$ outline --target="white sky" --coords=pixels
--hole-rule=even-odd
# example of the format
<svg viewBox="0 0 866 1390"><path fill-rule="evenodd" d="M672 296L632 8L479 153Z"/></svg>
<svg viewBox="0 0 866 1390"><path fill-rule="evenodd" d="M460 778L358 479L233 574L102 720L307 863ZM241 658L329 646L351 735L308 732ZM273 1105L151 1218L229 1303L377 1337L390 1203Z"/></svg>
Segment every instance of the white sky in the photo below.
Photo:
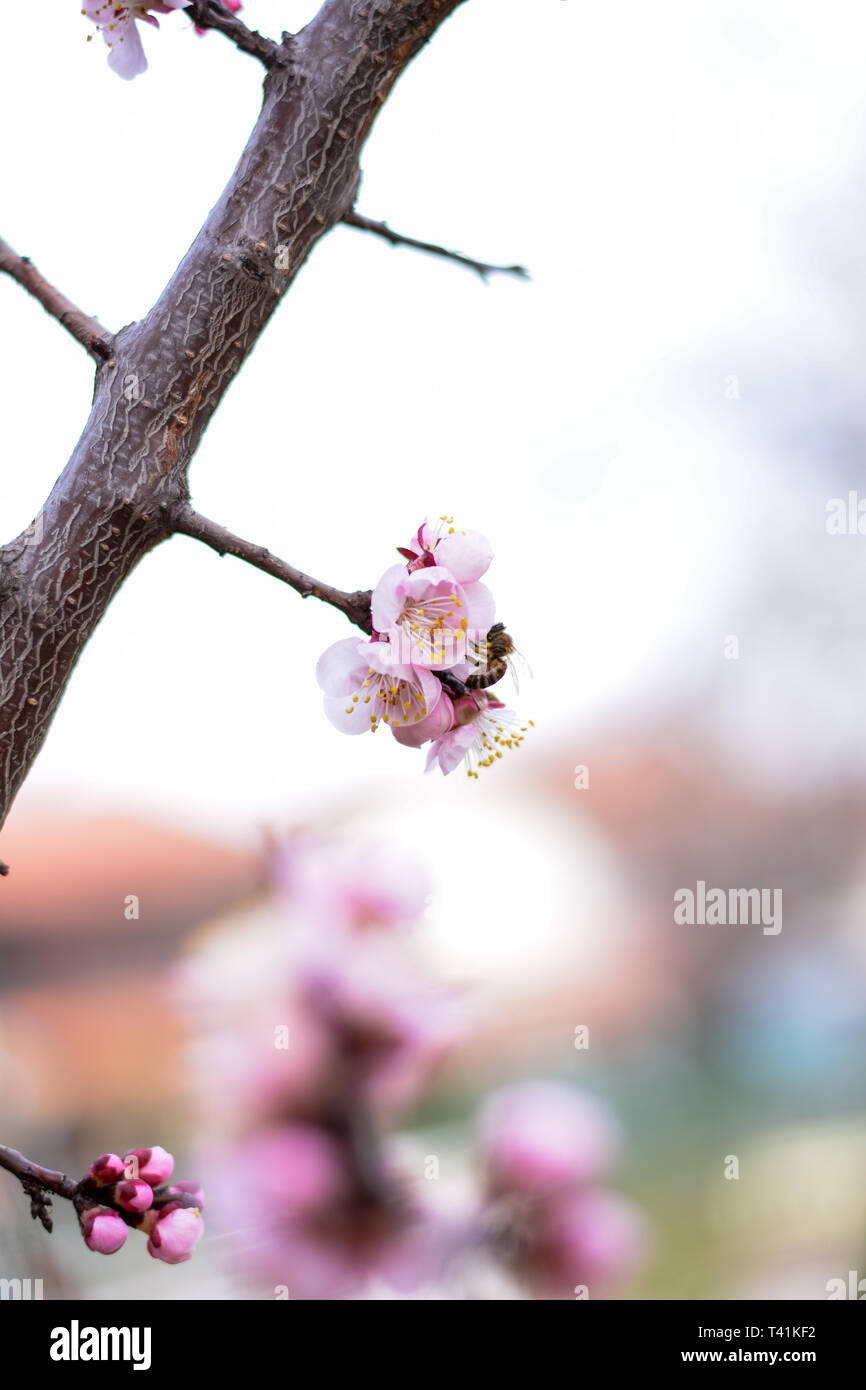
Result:
<svg viewBox="0 0 866 1390"><path fill-rule="evenodd" d="M586 3L581 0L468 0L407 72L379 120L365 153L361 210L401 229L491 259L528 264L534 281L481 284L461 270L339 228L315 252L216 416L191 469L194 500L202 511L319 576L349 589L374 582L426 513L448 512L491 535L497 555L487 580L535 676L522 684L519 707L536 719L538 750L611 704L657 687L672 644L722 640L726 590L750 463L690 420L691 400L675 401L683 363L700 350L718 395L760 326L788 313L798 210L843 182L862 135L866 8L856 3ZM485 786L420 778L421 757L385 737L345 739L324 721L313 667L322 648L351 632L341 617L238 563L178 538L148 557L121 592L84 656L20 803L58 795L133 805L241 835L268 816L389 796L397 821L411 805L427 806L431 823L450 807L476 825L511 781L500 767ZM215 34L199 41L181 15L144 34L151 70L130 84L114 77L75 0L51 0L36 29L22 6L7 6L0 63L0 233L86 309L116 328L147 311L217 197L256 117L261 70ZM0 534L8 540L31 520L64 464L89 411L91 372L87 357L15 284L1 279ZM249 0L244 17L267 33L299 27L318 7L286 0Z"/></svg>

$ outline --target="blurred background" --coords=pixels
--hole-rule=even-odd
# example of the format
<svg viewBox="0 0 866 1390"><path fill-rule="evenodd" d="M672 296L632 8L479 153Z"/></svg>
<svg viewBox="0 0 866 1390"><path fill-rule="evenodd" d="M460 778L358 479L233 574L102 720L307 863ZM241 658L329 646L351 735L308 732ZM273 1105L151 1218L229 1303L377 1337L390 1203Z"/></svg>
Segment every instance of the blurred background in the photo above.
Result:
<svg viewBox="0 0 866 1390"><path fill-rule="evenodd" d="M256 994L292 925L273 850L303 832L345 845L380 846L421 866L428 885L412 938L426 978L471 1004L433 1076L389 1124L471 1187L476 1111L491 1089L533 1076L596 1095L616 1112L623 1138L610 1181L647 1219L646 1253L615 1294L649 1298L826 1297L828 1280L866 1277L866 958L864 545L856 520L865 489L859 229L866 179L865 11L850 0L821 7L786 2L592 6L582 0L470 0L422 53L385 107L366 150L359 210L410 234L532 270L532 282L480 282L461 270L338 227L317 249L214 420L191 469L199 509L329 582L351 589L374 583L428 512L486 532L496 551L486 582L533 673L508 700L536 724L522 748L477 780L422 774L423 756L386 738L344 739L323 718L314 662L346 623L249 568L177 537L131 576L85 653L46 744L1 836L12 874L0 886L0 1138L49 1166L79 1172L102 1150L163 1143L190 1167L209 1168L200 1138L229 1153L238 1134L204 1102L231 1071L194 981L224 1021L236 972L250 988L237 1036L254 1036ZM24 15L6 20L0 87L10 137L0 155L0 232L86 310L117 327L147 311L227 179L256 115L261 73L215 34L199 40L181 15L144 35L151 70L128 85L107 70L104 48L71 2L35 33ZM3 415L0 520L4 540L28 525L61 469L87 416L91 373L86 357L13 283L0 280ZM46 1297L227 1297L261 1292L226 1227L177 1270L148 1261L132 1241L108 1263L85 1249L66 1210L51 1240L31 1223L17 1183L0 1174L0 1272L44 1278ZM784 929L676 924L672 894L697 884L783 891ZM318 7L289 0L248 0L243 17L267 33L300 27ZM462 1296L516 1297L486 1274ZM260 1047L272 1050L273 1002L262 1003Z"/></svg>

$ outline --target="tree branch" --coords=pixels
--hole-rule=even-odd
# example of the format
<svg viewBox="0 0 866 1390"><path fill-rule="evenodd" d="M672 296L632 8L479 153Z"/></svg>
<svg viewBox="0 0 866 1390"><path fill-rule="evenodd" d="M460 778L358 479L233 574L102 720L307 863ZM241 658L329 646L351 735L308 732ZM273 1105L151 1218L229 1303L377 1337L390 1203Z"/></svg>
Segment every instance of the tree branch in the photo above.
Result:
<svg viewBox="0 0 866 1390"><path fill-rule="evenodd" d="M112 335L94 318L88 316L46 280L28 257L21 257L0 237L0 271L7 274L24 288L80 343L84 346L96 362L100 363L110 357Z"/></svg>
<svg viewBox="0 0 866 1390"><path fill-rule="evenodd" d="M335 607L366 633L371 633L370 591L345 592L318 581L273 555L266 548L250 543L235 535L219 524L206 518L186 504L177 508L172 518L172 530L202 542L222 556L228 554L240 559L289 585L305 598L313 596Z"/></svg>
<svg viewBox="0 0 866 1390"><path fill-rule="evenodd" d="M360 176L360 155L380 109L407 66L462 0L325 0L317 14L291 41L291 63L274 62L265 76L262 110L229 183L155 305L142 320L124 327L110 342L110 355L97 369L91 414L69 462L39 514L39 523L0 549L0 825L40 749L76 661L124 580L148 552L172 534L171 518L189 499L187 470L210 419L313 247L353 206ZM354 620L361 601L350 595L342 608Z"/></svg>
<svg viewBox="0 0 866 1390"><path fill-rule="evenodd" d="M63 1174L43 1167L29 1160L16 1150L0 1144L0 1166L18 1178L22 1183L26 1181L36 1183L56 1195L71 1199L77 1194L79 1185L77 1181L69 1178Z"/></svg>
<svg viewBox="0 0 866 1390"><path fill-rule="evenodd" d="M196 25L202 29L211 29L219 32L232 41L240 50L257 58L268 68L288 61L287 48L251 29L233 13L217 0L193 0L186 9Z"/></svg>
<svg viewBox="0 0 866 1390"><path fill-rule="evenodd" d="M506 266L486 263L445 248L437 244L416 239L393 231L386 222L373 220L358 213L353 209L343 215L342 221L348 226L379 236L393 246L405 246L429 254L450 260L467 268L478 274L485 283L491 275L500 274L525 279L531 279L526 268L520 265Z"/></svg>

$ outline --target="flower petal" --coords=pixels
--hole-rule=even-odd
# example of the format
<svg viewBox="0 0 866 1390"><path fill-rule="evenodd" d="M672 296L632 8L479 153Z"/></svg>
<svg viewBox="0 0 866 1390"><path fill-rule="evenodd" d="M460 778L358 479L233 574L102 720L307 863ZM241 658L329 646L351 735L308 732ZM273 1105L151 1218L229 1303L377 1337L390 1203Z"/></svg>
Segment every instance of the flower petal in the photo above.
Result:
<svg viewBox="0 0 866 1390"><path fill-rule="evenodd" d="M351 734L360 734L370 731L371 724L366 705L359 701L354 701L350 695L336 696L325 695L323 703L325 713L330 722L342 733Z"/></svg>
<svg viewBox="0 0 866 1390"><path fill-rule="evenodd" d="M364 648L373 645L356 638L347 638L332 644L319 658L316 668L316 678L320 686L328 696L343 698L357 689L367 665L364 658Z"/></svg>
<svg viewBox="0 0 866 1390"><path fill-rule="evenodd" d="M467 607L466 614L469 629L479 633L484 638L495 620L496 607L491 591L482 583L474 582L463 585L463 591Z"/></svg>
<svg viewBox="0 0 866 1390"><path fill-rule="evenodd" d="M374 588L371 598L371 611L373 627L378 632L386 632L396 624L403 602L403 583L408 577L406 566L402 564L396 564L388 569Z"/></svg>
<svg viewBox="0 0 866 1390"><path fill-rule="evenodd" d="M443 536L435 548L436 563L450 570L456 579L463 584L479 579L488 569L493 557L492 547L486 537L479 532L469 531Z"/></svg>
<svg viewBox="0 0 866 1390"><path fill-rule="evenodd" d="M451 728L453 720L453 708L450 698L445 691L441 689L441 694L433 710L416 724L398 727L392 726L392 732L396 740L405 746L418 747L432 739L439 739Z"/></svg>
<svg viewBox="0 0 866 1390"><path fill-rule="evenodd" d="M130 80L145 71L148 66L139 34L133 20L120 23L113 32L110 41L105 33L106 40L110 45L108 65L116 74L125 80Z"/></svg>

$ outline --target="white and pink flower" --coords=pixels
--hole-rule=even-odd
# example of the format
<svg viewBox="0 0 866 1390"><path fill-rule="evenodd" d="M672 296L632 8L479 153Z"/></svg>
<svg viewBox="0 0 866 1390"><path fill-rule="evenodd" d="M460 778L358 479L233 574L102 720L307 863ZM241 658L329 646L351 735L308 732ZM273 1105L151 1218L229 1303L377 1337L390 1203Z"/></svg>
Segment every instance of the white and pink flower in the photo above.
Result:
<svg viewBox="0 0 866 1390"><path fill-rule="evenodd" d="M490 565L493 550L481 533L457 531L451 517L441 517L435 526L425 520L407 547L397 547L408 563L390 566L371 593L372 640L345 639L332 645L319 660L316 675L325 694L325 712L341 732L361 733L387 722L398 742L414 748L430 743L426 771L437 766L446 775L463 762L470 777L477 777L479 768L493 765L505 749L519 746L529 726L485 690L468 689L463 683L486 662L487 641L496 612L491 592L478 580Z"/></svg>
<svg viewBox="0 0 866 1390"><path fill-rule="evenodd" d="M166 0L162 3L132 4L117 3L112 0L83 0L82 13L96 25L110 51L108 62L113 71L126 80L133 78L146 70L147 62L137 24L140 21L158 28L159 22L151 12L169 13L188 4L188 0Z"/></svg>
<svg viewBox="0 0 866 1390"><path fill-rule="evenodd" d="M318 681L325 694L325 711L330 721L343 733L358 734L377 729L382 722L394 729L419 723L433 713L442 695L442 686L428 669L394 661L394 651L387 642L365 641L350 638L339 641L328 648L319 660L316 671Z"/></svg>
<svg viewBox="0 0 866 1390"><path fill-rule="evenodd" d="M519 748L532 721L522 722L515 713L484 691L474 691L453 701L453 720L451 728L434 739L429 750L425 770L429 771L438 766L445 776L463 762L469 777L478 778L479 769L490 767L508 750Z"/></svg>
<svg viewBox="0 0 866 1390"><path fill-rule="evenodd" d="M371 606L373 625L378 634L386 635L402 661L421 667L448 670L474 661L495 616L493 598L486 586L477 582L460 584L450 570L440 565L428 566L411 571L399 564L387 569L372 593Z"/></svg>
<svg viewBox="0 0 866 1390"><path fill-rule="evenodd" d="M458 582L465 583L478 580L488 569L493 557L493 552L488 539L478 532L457 530L451 517L442 516L434 525L425 519L407 547L397 547L407 560L412 571L425 566L442 566L449 570Z"/></svg>

